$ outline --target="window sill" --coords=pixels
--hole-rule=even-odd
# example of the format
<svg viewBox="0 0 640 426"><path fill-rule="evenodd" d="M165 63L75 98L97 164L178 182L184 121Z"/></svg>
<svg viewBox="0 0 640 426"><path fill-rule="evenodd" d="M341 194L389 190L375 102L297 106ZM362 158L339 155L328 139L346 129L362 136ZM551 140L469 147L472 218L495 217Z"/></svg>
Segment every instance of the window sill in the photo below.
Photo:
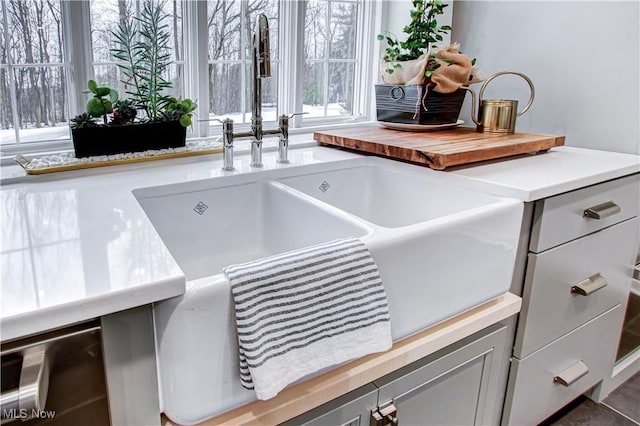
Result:
<svg viewBox="0 0 640 426"><path fill-rule="evenodd" d="M0 169L0 184L5 185L15 183L25 182L33 178L42 178L55 175L58 178L64 178L64 172L33 176L27 174L24 169L14 162L13 158L8 157L3 159L3 163ZM294 134L289 134L289 148L302 148L312 146L319 144L313 140L313 132L308 129L298 129ZM234 146L234 156L237 156L249 154L251 150L251 140L247 138L235 141ZM263 152L273 152L278 150L278 136L269 136L264 138L263 145ZM102 174L108 173L109 166L86 169L81 170L89 177L98 173ZM181 157L181 161L189 161L190 158L194 161L200 161L201 156L193 157ZM221 154L209 154L210 158L220 159L223 155ZM123 170L124 164L112 169L115 171ZM171 159L159 166L171 165ZM78 173L74 173L74 177L78 177ZM155 162L151 161L144 164L150 164ZM32 158L38 155L26 156ZM327 126L323 126L322 129L327 129ZM40 155L47 155L43 153Z"/></svg>
<svg viewBox="0 0 640 426"><path fill-rule="evenodd" d="M289 144L291 148L314 146L318 144L313 139L313 131L326 130L357 125L366 123L365 121L356 123L352 122L318 126L311 128L291 129L290 134L290 140ZM0 184L6 184L15 183L27 180L30 176L18 165L14 162L13 157L7 157L2 158L2 166L0 169ZM251 142L249 138L235 140L234 147L234 153L236 156L250 153ZM263 152L269 152L278 151L278 138L275 136L269 136L264 138L263 147ZM42 152L36 154L26 155L29 157L51 154L53 152ZM91 170L97 169L85 169L87 175L91 174ZM219 136L212 138L206 138L216 140L222 138ZM58 150L57 153L71 151L69 150ZM61 177L64 173L61 172L55 175ZM105 173L105 169L101 167L101 173ZM220 156L223 154L209 154L215 156ZM119 168L113 170L122 170Z"/></svg>

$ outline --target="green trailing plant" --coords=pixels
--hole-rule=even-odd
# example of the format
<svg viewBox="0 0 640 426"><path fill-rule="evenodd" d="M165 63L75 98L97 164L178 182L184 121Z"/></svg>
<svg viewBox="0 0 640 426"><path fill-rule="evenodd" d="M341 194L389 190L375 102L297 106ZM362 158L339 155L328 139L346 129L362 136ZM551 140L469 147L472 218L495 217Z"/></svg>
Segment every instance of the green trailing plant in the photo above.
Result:
<svg viewBox="0 0 640 426"><path fill-rule="evenodd" d="M89 115L97 118L102 117L105 125L107 123L107 114L113 112L113 104L118 101L118 94L115 90L105 86L101 87L93 80L89 80L87 85L89 90L87 93L94 93L87 103L86 108Z"/></svg>
<svg viewBox="0 0 640 426"><path fill-rule="evenodd" d="M70 127L73 129L88 128L93 127L97 127L98 125L95 120L90 114L85 112L85 113L80 114L71 119Z"/></svg>
<svg viewBox="0 0 640 426"><path fill-rule="evenodd" d="M119 47L111 50L112 55L119 61L118 66L124 76L123 83L135 89L125 92L132 97L138 108L143 110L150 121L158 120L171 98L162 92L166 89L171 89L171 83L164 78L171 63L169 26L166 22L168 16L163 10L164 2L154 2L149 1L144 2L140 18L124 19L112 33Z"/></svg>
<svg viewBox="0 0 640 426"><path fill-rule="evenodd" d="M411 22L403 28L403 32L408 35L406 41L398 41L396 36L388 32L378 34L377 39L381 41L386 41L387 45L383 59L387 65L386 71L390 74L402 66L399 62L417 59L430 51L431 47L435 47L434 43L443 41L443 36L447 34L451 31L451 27L447 25L438 25L437 17L443 14L445 9L448 5L443 3L439 0L413 0L413 10L410 11ZM427 70L429 77L433 70Z"/></svg>

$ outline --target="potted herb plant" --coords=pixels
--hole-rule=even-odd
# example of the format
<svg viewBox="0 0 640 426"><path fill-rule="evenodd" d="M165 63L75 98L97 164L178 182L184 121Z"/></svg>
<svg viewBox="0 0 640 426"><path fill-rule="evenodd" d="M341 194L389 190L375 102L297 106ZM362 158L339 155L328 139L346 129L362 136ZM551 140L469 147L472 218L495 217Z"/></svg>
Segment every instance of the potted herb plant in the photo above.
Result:
<svg viewBox="0 0 640 426"><path fill-rule="evenodd" d="M407 36L405 41L400 41L392 34L387 32L378 35L378 40L386 42L385 53L381 62L381 78L384 83L375 85L376 99L377 119L382 122L432 126L432 125L456 124L467 91L459 87L478 81L474 76L476 62L460 52L458 43L438 48L434 44L443 41L444 37L452 28L447 25L439 25L437 19L448 5L438 0L412 0L413 8L410 13L411 22L402 29Z"/></svg>
<svg viewBox="0 0 640 426"><path fill-rule="evenodd" d="M163 76L171 64L168 26L164 22L167 16L158 2L145 2L139 18L125 19L112 34L119 45L111 51L124 77L122 81L130 90L126 90L127 99L120 99L116 91L108 87L102 87L92 80L88 81L88 93L93 94L87 104L87 111L73 118L70 124L76 157L82 157L185 147L186 129L191 123L196 103L189 99L180 100L164 94L172 85ZM101 118L102 124L95 121Z"/></svg>

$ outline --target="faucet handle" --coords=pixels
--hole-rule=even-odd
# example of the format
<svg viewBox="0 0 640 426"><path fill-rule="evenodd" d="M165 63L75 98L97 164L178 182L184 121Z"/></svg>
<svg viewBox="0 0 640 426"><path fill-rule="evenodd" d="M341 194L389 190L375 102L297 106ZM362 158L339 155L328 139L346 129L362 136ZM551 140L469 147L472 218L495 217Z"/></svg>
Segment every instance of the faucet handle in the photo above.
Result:
<svg viewBox="0 0 640 426"><path fill-rule="evenodd" d="M305 115L310 113L308 112L294 112L296 113L284 114L280 117L285 117L288 119L290 119L297 115Z"/></svg>
<svg viewBox="0 0 640 426"><path fill-rule="evenodd" d="M228 118L222 119L223 120L216 118L211 118L213 119L203 120L199 120L202 121L216 121L222 124L222 129L223 135L231 134L232 136L234 127L234 122L232 119ZM227 139L226 137L225 140L225 144L229 143L230 144L234 143L233 142L233 138L232 137Z"/></svg>
<svg viewBox="0 0 640 426"><path fill-rule="evenodd" d="M224 121L218 118L210 118L208 119L201 119L196 121L201 122L205 122L216 121L222 123ZM229 118L225 118L224 120L230 120Z"/></svg>
<svg viewBox="0 0 640 426"><path fill-rule="evenodd" d="M202 121L216 121L222 123L223 145L223 171L231 171L235 170L233 163L233 142L234 134L233 130L234 126L234 122L231 118L226 118L222 120L217 118Z"/></svg>
<svg viewBox="0 0 640 426"><path fill-rule="evenodd" d="M234 121L232 119L228 118L221 119L217 118L210 118L212 119L207 119L199 120L197 121L204 122L217 121L223 125L223 128L228 127L229 125L233 126Z"/></svg>
<svg viewBox="0 0 640 426"><path fill-rule="evenodd" d="M289 128L289 119L297 115L307 114L309 112L295 112L297 113L285 114L280 115L279 119L280 135L279 141L277 162L280 163L285 164L289 163L288 156L288 150Z"/></svg>
<svg viewBox="0 0 640 426"><path fill-rule="evenodd" d="M284 132L288 131L289 122L289 118L290 119L297 115L304 115L309 113L307 112L294 112L296 113L284 114L280 115L279 118L279 125Z"/></svg>

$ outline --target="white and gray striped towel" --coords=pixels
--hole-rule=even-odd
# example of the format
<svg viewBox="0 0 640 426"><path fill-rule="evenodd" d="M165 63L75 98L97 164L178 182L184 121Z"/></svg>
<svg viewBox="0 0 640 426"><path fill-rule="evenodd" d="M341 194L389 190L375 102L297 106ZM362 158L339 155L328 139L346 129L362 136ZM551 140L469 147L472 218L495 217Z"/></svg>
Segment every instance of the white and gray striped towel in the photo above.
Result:
<svg viewBox="0 0 640 426"><path fill-rule="evenodd" d="M272 397L289 384L305 376L371 353L385 351L391 347L390 319L385 291L376 265L367 248L359 239L349 238L305 248L243 264L230 266L224 269L230 282L234 301L239 345L241 384L248 389L254 389L258 398L264 400Z"/></svg>

